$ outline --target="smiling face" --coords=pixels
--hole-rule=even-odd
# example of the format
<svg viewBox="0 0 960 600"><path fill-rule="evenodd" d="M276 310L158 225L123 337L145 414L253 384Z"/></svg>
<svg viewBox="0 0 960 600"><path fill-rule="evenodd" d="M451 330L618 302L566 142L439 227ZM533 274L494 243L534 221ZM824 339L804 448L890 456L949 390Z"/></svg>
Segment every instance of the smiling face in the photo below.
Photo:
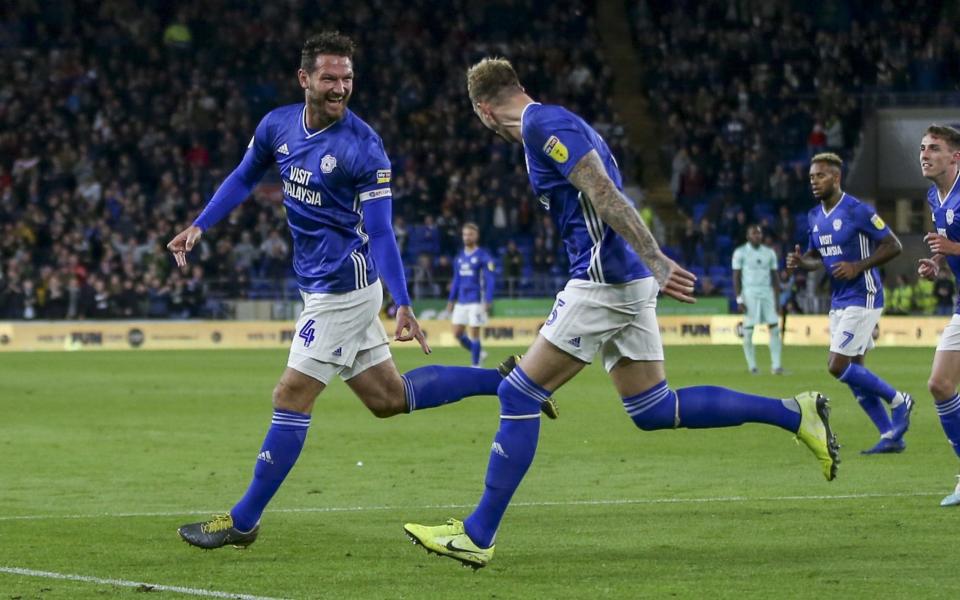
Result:
<svg viewBox="0 0 960 600"><path fill-rule="evenodd" d="M932 180L940 178L946 175L954 175L960 160L960 149L952 149L947 141L928 133L922 139L920 146L920 164L922 173L925 178Z"/></svg>
<svg viewBox="0 0 960 600"><path fill-rule="evenodd" d="M305 92L305 100L315 114L319 115L330 123L342 119L352 92L353 82L352 60L348 57L325 54L317 55L311 70L300 69L297 74L301 86Z"/></svg>

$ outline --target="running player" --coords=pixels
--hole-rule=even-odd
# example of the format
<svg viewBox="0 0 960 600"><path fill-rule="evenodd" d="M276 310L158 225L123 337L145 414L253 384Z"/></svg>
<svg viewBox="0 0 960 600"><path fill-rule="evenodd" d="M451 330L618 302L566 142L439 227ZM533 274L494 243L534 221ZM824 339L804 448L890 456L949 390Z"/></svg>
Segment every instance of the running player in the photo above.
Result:
<svg viewBox="0 0 960 600"><path fill-rule="evenodd" d="M813 391L787 399L767 398L706 385L672 391L666 380L661 340L655 313L658 291L685 302L693 302L694 276L665 256L623 192L619 169L605 141L578 116L561 107L534 102L520 84L511 63L503 59L485 59L469 69L466 80L471 103L482 123L506 140L523 144L531 186L557 225L568 252L571 277L531 348L497 390L501 406L500 426L492 444L483 495L476 510L463 522L452 518L443 526L404 525L407 535L428 550L477 568L485 566L493 556L495 535L512 496L532 462L539 437L539 405L599 355L623 401L626 412L640 430L737 426L749 422L770 424L794 433L814 454L827 481L834 478L838 461L836 441L829 429L827 399Z"/></svg>
<svg viewBox="0 0 960 600"><path fill-rule="evenodd" d="M881 435L879 442L862 454L900 453L906 448L903 438L909 426L913 402L911 395L896 390L865 367L864 356L874 346L873 333L882 313L883 291L878 268L900 254L902 247L900 241L870 206L843 192L841 188L842 159L834 153L821 153L812 158L809 174L813 194L820 204L809 211L809 245L805 254L801 255L799 245L787 258L787 269L801 268L810 272L824 266L828 269L831 283L831 309L829 314L831 338L828 371L848 386ZM890 404L889 416L883 402Z"/></svg>
<svg viewBox="0 0 960 600"><path fill-rule="evenodd" d="M491 256L483 249L478 246L479 236L479 228L475 223L469 222L463 225L462 230L463 249L454 259L454 275L446 309L448 313L452 311L453 334L463 347L471 353L471 365L478 368L487 354L481 349L480 328L485 324L494 299L495 275L495 265ZM470 329L470 336L466 335L465 330L468 325Z"/></svg>
<svg viewBox="0 0 960 600"><path fill-rule="evenodd" d="M960 277L960 194L960 131L951 127L932 125L926 130L920 145L920 164L923 176L932 182L927 197L936 231L925 236L925 240L934 256L920 260L918 270L919 276L934 280L945 262L956 276ZM934 399L942 427L956 454L960 458L960 394L956 394L960 380L960 304L950 322L943 332L935 353L928 388ZM960 475L958 481L955 491L941 500L940 506L960 506Z"/></svg>
<svg viewBox="0 0 960 600"><path fill-rule="evenodd" d="M167 245L180 267L186 266L186 256L204 233L244 200L271 165L276 163L283 181L283 200L294 248L293 266L304 302L286 368L273 392L273 419L255 463L253 479L241 500L226 514L181 527L177 532L190 544L209 549L226 545L247 546L256 540L263 511L295 463L303 447L316 398L338 374L376 417L385 417L454 402L471 395L494 395L503 377L497 370L427 366L400 376L391 358L386 332L378 317L382 302L381 276L398 305L395 340L417 340L426 354L430 351L411 308L400 257L391 225L392 203L390 164L379 136L347 107L353 88L353 45L349 37L329 32L310 37L303 46L298 78L306 101L273 110L262 119L239 166L226 178L197 219ZM506 371L511 367L510 360L501 367Z"/></svg>
<svg viewBox="0 0 960 600"><path fill-rule="evenodd" d="M780 284L777 266L778 259L775 252L770 248L762 244L762 229L758 224L751 224L747 230L747 242L734 251L732 261L734 286L737 299L738 311L744 313L743 334L743 348L749 371L754 374L758 373L753 342L754 327L760 323L767 324L770 337L771 368L774 374L783 374L781 359L782 343L776 305L777 300L780 296Z"/></svg>

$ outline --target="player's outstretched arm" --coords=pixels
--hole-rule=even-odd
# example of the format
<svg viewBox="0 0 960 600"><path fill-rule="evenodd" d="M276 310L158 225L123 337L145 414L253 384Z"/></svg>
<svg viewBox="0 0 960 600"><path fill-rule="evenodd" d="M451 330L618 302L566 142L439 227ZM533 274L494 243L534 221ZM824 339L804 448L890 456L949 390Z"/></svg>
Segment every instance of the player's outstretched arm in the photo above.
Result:
<svg viewBox="0 0 960 600"><path fill-rule="evenodd" d="M247 198L273 160L263 140L267 130L264 119L258 127L254 137L241 162L223 181L193 224L176 235L167 245L168 250L173 253L177 266L182 268L186 266L186 254L190 252L203 233L222 219Z"/></svg>
<svg viewBox="0 0 960 600"><path fill-rule="evenodd" d="M663 293L681 301L691 303L695 302L693 294L696 277L663 254L651 232L643 222L627 197L620 192L607 173L595 148L586 154L577 162L568 177L569 181L590 200L600 218L629 243L653 273Z"/></svg>
<svg viewBox="0 0 960 600"><path fill-rule="evenodd" d="M402 262L392 226L392 201L390 197L370 200L363 203L363 215L364 227L369 237L370 248L383 280L398 306L396 318L397 324L395 339L401 341L417 340L426 355L431 352L413 312L409 296Z"/></svg>

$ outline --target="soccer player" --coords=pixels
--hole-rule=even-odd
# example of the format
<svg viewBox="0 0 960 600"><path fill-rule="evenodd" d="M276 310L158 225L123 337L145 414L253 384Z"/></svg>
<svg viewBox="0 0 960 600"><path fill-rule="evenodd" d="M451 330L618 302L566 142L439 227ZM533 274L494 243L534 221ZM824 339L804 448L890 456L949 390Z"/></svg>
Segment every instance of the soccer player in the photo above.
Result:
<svg viewBox="0 0 960 600"><path fill-rule="evenodd" d="M770 349L772 370L773 374L783 374L781 360L782 344L776 302L780 295L780 284L777 266L778 260L775 252L770 248L762 244L762 229L758 224L751 224L747 230L747 242L734 251L732 259L734 288L737 298L738 311L745 314L743 329L743 348L749 371L754 374L758 373L753 342L754 327L759 323L767 323L770 337Z"/></svg>
<svg viewBox="0 0 960 600"><path fill-rule="evenodd" d="M508 60L486 58L467 70L467 86L473 108L484 125L508 141L523 144L531 186L557 225L570 259L570 279L532 346L497 390L501 406L501 421L492 445L483 495L475 511L463 522L453 519L441 526L405 525L406 534L426 549L476 568L485 566L494 554L495 535L511 498L533 460L539 435L539 405L599 354L629 416L641 430L728 427L750 422L770 424L796 434L814 454L827 480L834 479L838 460L836 441L829 428L827 399L813 391L787 399L768 398L707 385L673 390L666 381L661 340L655 313L658 291L685 302L693 302L694 276L665 256L623 191L620 171L605 141L580 117L559 106L539 104L528 96Z"/></svg>
<svg viewBox="0 0 960 600"><path fill-rule="evenodd" d="M486 354L482 349L479 329L486 323L488 314L493 302L495 282L495 265L490 255L483 249L478 247L479 235L479 228L475 223L469 222L463 225L462 230L463 249L456 257L454 263L454 274L446 310L452 313L453 332L455 337L465 349L471 352L471 365L479 368ZM466 326L470 326L470 337L465 334Z"/></svg>
<svg viewBox="0 0 960 600"><path fill-rule="evenodd" d="M304 302L286 368L274 390L272 422L255 463L253 478L243 498L227 513L211 520L182 526L177 532L187 543L207 549L226 545L247 546L257 538L262 512L296 462L304 444L315 400L337 374L376 417L387 417L457 401L466 396L495 394L503 376L496 369L428 366L400 375L391 357L386 332L378 317L382 302L381 276L398 304L395 340L417 340L426 354L430 351L411 308L400 257L391 225L392 202L390 164L379 136L347 107L353 88L352 40L338 33L327 32L309 38L303 46L298 78L306 101L270 111L258 125L240 165L226 178L197 219L168 244L180 268L202 234L243 201L271 165L276 162L283 182L283 199L294 248L293 265ZM502 367L506 372L511 366L509 359Z"/></svg>
<svg viewBox="0 0 960 600"><path fill-rule="evenodd" d="M928 233L924 238L934 256L919 260L918 274L923 278L934 280L945 262L956 277L960 277L960 194L960 131L951 127L932 125L926 131L920 145L920 164L923 176L933 182L927 195L936 232ZM960 457L960 395L956 392L960 380L960 304L950 322L944 330L935 353L928 388L933 397L943 430L955 453ZM958 481L955 491L941 500L940 506L960 506L960 475Z"/></svg>
<svg viewBox="0 0 960 600"><path fill-rule="evenodd" d="M879 431L881 437L875 446L861 453L866 454L899 453L905 449L904 435L909 427L913 401L910 395L896 390L864 366L865 353L874 347L873 332L879 321L883 305L883 289L877 268L899 255L902 249L900 241L870 206L841 191L842 160L834 153L821 153L812 158L809 174L813 195L820 203L808 212L809 244L806 253L801 256L799 244L787 257L787 268L814 271L823 266L828 270L831 284L831 309L829 314L831 338L828 369L832 375L849 386L855 398ZM891 406L889 416L884 401Z"/></svg>

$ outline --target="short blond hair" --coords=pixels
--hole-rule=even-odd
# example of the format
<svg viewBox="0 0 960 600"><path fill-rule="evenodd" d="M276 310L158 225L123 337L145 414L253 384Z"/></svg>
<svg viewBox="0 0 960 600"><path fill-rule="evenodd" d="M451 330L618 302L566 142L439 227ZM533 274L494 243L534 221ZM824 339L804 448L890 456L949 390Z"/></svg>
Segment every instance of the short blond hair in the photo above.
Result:
<svg viewBox="0 0 960 600"><path fill-rule="evenodd" d="M842 171L843 161L837 154L829 152L825 153L820 153L814 156L811 160L811 164L818 163L824 163L834 167Z"/></svg>
<svg viewBox="0 0 960 600"><path fill-rule="evenodd" d="M507 59L498 57L487 57L472 66L467 70L467 86L469 97L473 103L483 101L487 102L499 100L505 93L522 91L517 74L512 65Z"/></svg>

